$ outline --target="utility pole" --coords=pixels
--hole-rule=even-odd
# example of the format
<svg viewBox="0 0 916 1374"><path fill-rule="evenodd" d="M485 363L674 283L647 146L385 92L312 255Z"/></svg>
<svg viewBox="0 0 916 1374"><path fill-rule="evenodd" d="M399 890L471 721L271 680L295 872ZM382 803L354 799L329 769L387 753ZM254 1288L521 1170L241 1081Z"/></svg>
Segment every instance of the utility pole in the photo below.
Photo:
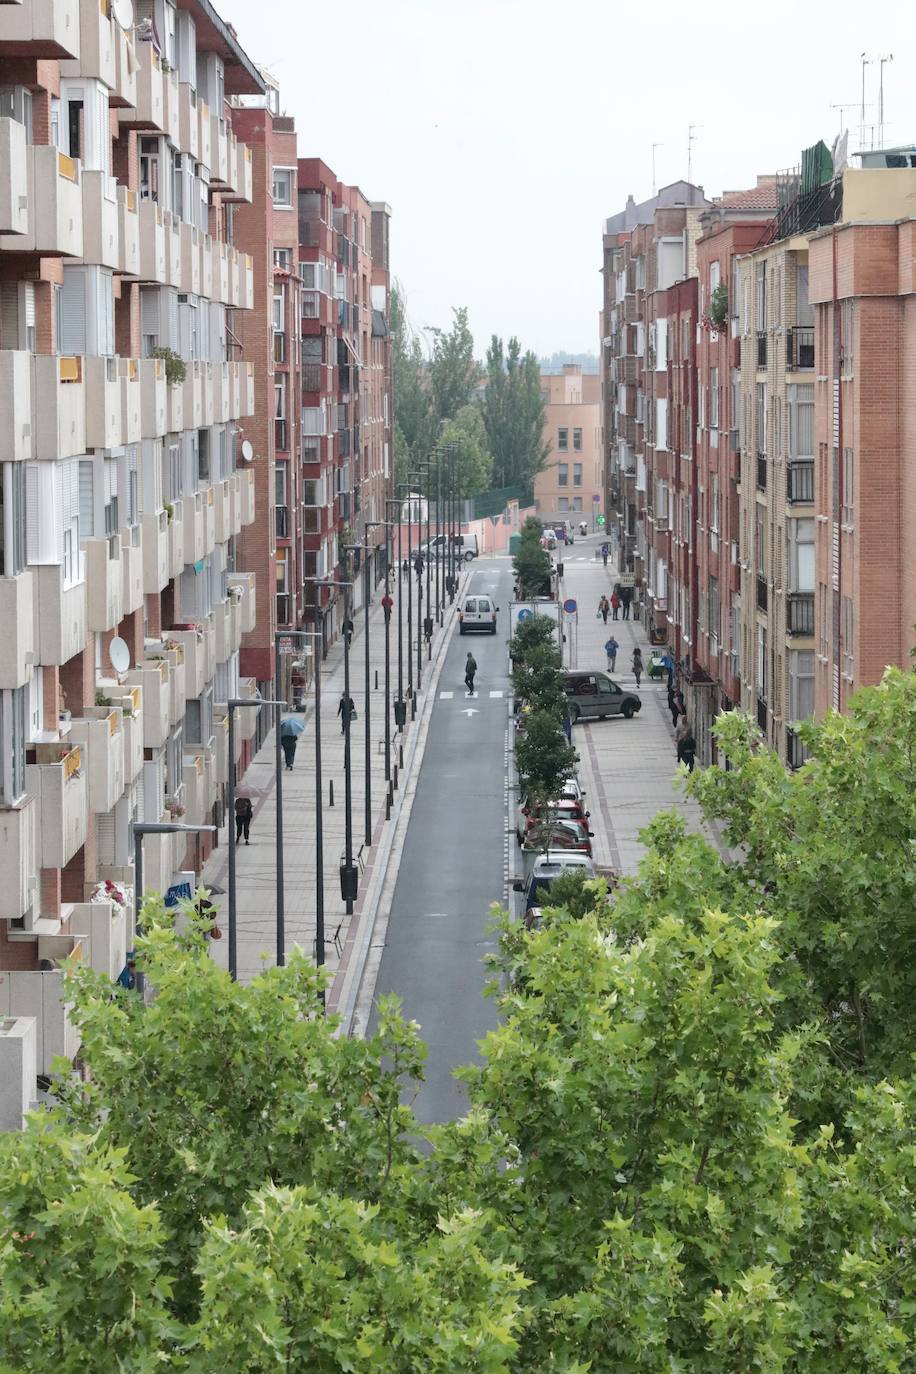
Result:
<svg viewBox="0 0 916 1374"><path fill-rule="evenodd" d="M657 195L656 172L656 150L665 145L660 142L655 142L651 145L652 161L652 196L653 198ZM689 171L688 178L689 180Z"/></svg>
<svg viewBox="0 0 916 1374"><path fill-rule="evenodd" d="M884 148L884 103L883 70L885 65L893 61L893 54L880 55L878 59L879 70L878 128L878 149Z"/></svg>
<svg viewBox="0 0 916 1374"><path fill-rule="evenodd" d="M692 179L693 173L692 169L693 165L693 147L696 140L695 137L696 130L703 127L697 124L692 124L688 126L688 149L687 180L689 187L689 203L693 204L693 183Z"/></svg>

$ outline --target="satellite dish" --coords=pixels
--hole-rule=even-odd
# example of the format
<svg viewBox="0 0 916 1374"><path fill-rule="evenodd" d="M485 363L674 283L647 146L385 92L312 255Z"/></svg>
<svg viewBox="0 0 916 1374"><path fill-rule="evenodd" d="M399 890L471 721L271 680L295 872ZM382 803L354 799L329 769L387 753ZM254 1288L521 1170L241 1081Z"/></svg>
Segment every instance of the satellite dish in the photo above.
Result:
<svg viewBox="0 0 916 1374"><path fill-rule="evenodd" d="M241 446L241 452L243 459L247 462L251 462L254 456L254 452L253 447L250 441L246 439L243 442Z"/></svg>
<svg viewBox="0 0 916 1374"><path fill-rule="evenodd" d="M127 31L132 29L134 21L134 13L133 0L111 0L110 7L111 14L122 28Z"/></svg>
<svg viewBox="0 0 916 1374"><path fill-rule="evenodd" d="M131 657L128 645L122 637L113 638L109 647L109 659L114 669L119 675L126 672L130 667Z"/></svg>

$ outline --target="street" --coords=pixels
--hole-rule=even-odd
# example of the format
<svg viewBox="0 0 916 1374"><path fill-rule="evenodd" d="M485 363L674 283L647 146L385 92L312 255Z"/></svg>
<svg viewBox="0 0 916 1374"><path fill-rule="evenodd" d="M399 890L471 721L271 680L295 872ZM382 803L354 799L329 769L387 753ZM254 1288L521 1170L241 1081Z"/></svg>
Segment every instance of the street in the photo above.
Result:
<svg viewBox="0 0 916 1374"><path fill-rule="evenodd" d="M452 1078L453 1068L476 1059L476 1043L496 1022L495 1005L481 995L487 974L482 961L491 946L489 907L506 896L506 782L508 605L512 588L511 564L505 559L475 561L465 595L488 591L500 608L497 635L453 633L438 686L409 824L403 844L375 993L398 992L406 1016L417 1020L428 1049L427 1077L414 1106L421 1121L444 1121L462 1115L467 1103L462 1086ZM463 679L469 649L479 664L474 698L467 697Z"/></svg>

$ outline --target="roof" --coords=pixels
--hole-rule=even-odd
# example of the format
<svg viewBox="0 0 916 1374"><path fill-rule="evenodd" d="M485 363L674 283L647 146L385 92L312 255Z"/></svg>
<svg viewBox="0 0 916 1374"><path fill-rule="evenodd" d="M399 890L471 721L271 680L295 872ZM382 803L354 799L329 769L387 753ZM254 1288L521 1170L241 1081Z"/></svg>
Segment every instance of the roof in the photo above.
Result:
<svg viewBox="0 0 916 1374"><path fill-rule="evenodd" d="M654 223L655 211L668 208L693 207L704 207L708 205L702 188L684 180L678 180L662 188L652 197L636 205L632 194L628 197L625 209L607 219L604 226L604 233L611 234L627 232L639 225Z"/></svg>
<svg viewBox="0 0 916 1374"><path fill-rule="evenodd" d="M260 72L239 44L234 27L222 20L209 0L178 0L178 7L189 11L193 14L197 28L198 46L204 51L215 51L223 58L225 66L225 92L227 96L242 94L262 94L265 90L265 82Z"/></svg>
<svg viewBox="0 0 916 1374"><path fill-rule="evenodd" d="M761 185L741 191L728 192L714 202L717 207L725 209L772 212L777 210L777 188L775 182Z"/></svg>

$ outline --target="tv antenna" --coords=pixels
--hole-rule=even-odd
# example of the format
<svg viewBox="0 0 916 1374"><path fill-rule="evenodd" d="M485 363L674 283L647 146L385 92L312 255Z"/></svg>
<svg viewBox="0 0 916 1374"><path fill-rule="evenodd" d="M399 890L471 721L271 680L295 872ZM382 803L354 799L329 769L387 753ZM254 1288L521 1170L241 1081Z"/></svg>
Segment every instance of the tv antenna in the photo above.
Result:
<svg viewBox="0 0 916 1374"><path fill-rule="evenodd" d="M860 113L860 143L863 151L865 147L866 131L866 122L865 118L866 104L865 97L866 67L873 63L874 59L871 58L863 51L860 56L861 68L861 90Z"/></svg>
<svg viewBox="0 0 916 1374"><path fill-rule="evenodd" d="M656 174L656 150L664 146L663 142L655 142L651 144L652 166L652 196L653 198L657 195Z"/></svg>
<svg viewBox="0 0 916 1374"><path fill-rule="evenodd" d="M859 109L870 108L862 106L860 101L851 102L836 104L831 104L829 108L832 110L839 111L840 115L840 133L844 132L845 128L844 119L844 114L849 111Z"/></svg>
<svg viewBox="0 0 916 1374"><path fill-rule="evenodd" d="M878 147L883 149L884 141L884 96L883 73L885 65L893 61L893 54L886 54L878 56L877 60L879 67L878 126Z"/></svg>
<svg viewBox="0 0 916 1374"><path fill-rule="evenodd" d="M692 124L688 126L688 151L687 174L687 181L690 188L688 193L691 205L693 201L692 167L693 157L693 146L696 141L695 134L697 130L704 126L696 124Z"/></svg>

